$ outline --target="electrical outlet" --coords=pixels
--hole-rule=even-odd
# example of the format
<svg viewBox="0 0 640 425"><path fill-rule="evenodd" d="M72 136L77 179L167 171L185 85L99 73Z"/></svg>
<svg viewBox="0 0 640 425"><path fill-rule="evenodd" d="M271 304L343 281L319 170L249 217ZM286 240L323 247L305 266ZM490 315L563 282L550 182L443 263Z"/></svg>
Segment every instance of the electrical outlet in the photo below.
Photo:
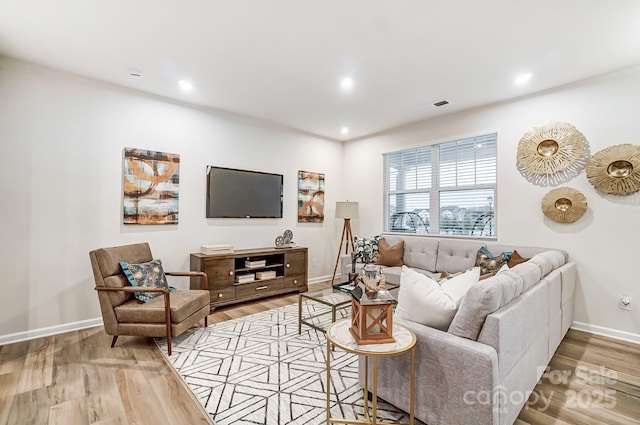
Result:
<svg viewBox="0 0 640 425"><path fill-rule="evenodd" d="M632 310L632 304L631 306L632 298L632 297L628 295L621 295L620 298L620 303L619 305L621 309L626 310Z"/></svg>
<svg viewBox="0 0 640 425"><path fill-rule="evenodd" d="M312 260L311 258L311 266L312 268L316 268L317 266L317 261L314 257Z"/></svg>

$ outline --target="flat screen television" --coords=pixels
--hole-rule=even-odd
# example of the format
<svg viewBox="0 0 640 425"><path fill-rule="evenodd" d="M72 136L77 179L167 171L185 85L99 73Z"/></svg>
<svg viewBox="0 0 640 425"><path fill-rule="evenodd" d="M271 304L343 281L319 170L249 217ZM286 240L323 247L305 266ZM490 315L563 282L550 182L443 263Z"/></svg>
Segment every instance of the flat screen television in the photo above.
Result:
<svg viewBox="0 0 640 425"><path fill-rule="evenodd" d="M245 170L211 166L207 166L207 187L206 218L282 218L283 210L283 175Z"/></svg>

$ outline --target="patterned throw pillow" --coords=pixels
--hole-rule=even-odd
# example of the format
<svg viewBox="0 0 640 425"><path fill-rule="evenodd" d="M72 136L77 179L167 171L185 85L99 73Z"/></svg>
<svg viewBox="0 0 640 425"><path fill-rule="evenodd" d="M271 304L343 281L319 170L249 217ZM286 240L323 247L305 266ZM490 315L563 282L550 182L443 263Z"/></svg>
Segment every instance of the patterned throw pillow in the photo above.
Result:
<svg viewBox="0 0 640 425"><path fill-rule="evenodd" d="M161 260L157 259L150 262L137 264L133 264L125 262L120 262L120 265L129 282L132 286L147 287L168 288L168 283L161 264ZM148 302L161 295L161 292L135 292L134 295L137 300L144 302Z"/></svg>
<svg viewBox="0 0 640 425"><path fill-rule="evenodd" d="M503 265L507 263L511 256L512 252L504 252L494 257L492 253L485 247L481 247L477 254L475 266L480 267L480 275L495 274Z"/></svg>
<svg viewBox="0 0 640 425"><path fill-rule="evenodd" d="M378 257L379 253L379 242L381 238L380 234L369 239L356 236L354 237L355 247L355 253L356 261L360 263L375 263Z"/></svg>

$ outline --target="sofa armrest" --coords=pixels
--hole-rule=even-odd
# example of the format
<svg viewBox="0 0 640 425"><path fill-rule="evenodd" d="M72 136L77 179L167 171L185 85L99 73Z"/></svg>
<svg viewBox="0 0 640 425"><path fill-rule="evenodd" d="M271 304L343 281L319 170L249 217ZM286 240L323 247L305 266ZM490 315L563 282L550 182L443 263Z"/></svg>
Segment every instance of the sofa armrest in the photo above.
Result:
<svg viewBox="0 0 640 425"><path fill-rule="evenodd" d="M415 368L416 379L415 398L416 416L431 425L435 424L498 423L497 406L493 405L494 400L493 393L498 384L498 360L497 353L492 347L412 322L406 321L402 323L415 332L417 338ZM410 357L407 353L398 357L380 358L378 369L378 395L383 399L409 412L409 389ZM361 357L359 366L360 384L363 385L363 360Z"/></svg>

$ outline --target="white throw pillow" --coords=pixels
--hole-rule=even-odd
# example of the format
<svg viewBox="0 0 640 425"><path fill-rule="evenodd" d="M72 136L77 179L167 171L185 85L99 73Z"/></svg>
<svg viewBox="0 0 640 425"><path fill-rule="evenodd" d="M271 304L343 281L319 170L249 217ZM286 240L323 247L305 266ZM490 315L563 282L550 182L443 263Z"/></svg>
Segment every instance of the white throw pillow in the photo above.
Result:
<svg viewBox="0 0 640 425"><path fill-rule="evenodd" d="M401 272L401 278L398 296L398 303L395 314L398 318L415 322L431 327L446 331L450 324L464 295L473 284L479 280L479 267L445 282L441 286L434 280L403 265Z"/></svg>
<svg viewBox="0 0 640 425"><path fill-rule="evenodd" d="M472 285L478 282L480 278L480 267L475 267L459 275L447 280L443 281L441 285L442 290L449 295L456 304L456 309L459 307L462 300Z"/></svg>

